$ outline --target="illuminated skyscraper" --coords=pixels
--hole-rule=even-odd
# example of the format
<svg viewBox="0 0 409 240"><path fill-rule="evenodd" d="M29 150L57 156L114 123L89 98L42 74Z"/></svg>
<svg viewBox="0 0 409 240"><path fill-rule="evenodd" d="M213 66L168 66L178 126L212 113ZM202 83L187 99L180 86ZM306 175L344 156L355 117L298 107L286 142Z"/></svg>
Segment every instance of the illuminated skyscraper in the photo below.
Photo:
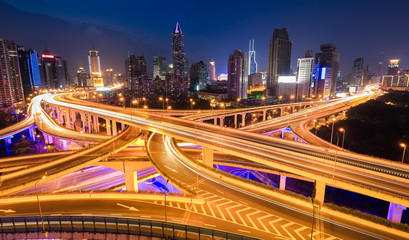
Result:
<svg viewBox="0 0 409 240"><path fill-rule="evenodd" d="M312 85L311 92L312 97L319 98L328 99L331 95L335 95L336 84L338 79L339 61L339 54L335 52L336 46L332 44L325 44L320 46L321 52L316 53L315 57L314 78Z"/></svg>
<svg viewBox="0 0 409 240"><path fill-rule="evenodd" d="M356 58L354 61L350 79L349 83L350 85L363 86L364 68L364 60L361 56L360 58Z"/></svg>
<svg viewBox="0 0 409 240"><path fill-rule="evenodd" d="M52 54L46 49L45 49L42 54L40 58L39 64L40 70L40 74L42 81L42 86L46 88L58 89L59 88L64 88L68 86L68 79L67 74L66 61L59 56Z"/></svg>
<svg viewBox="0 0 409 240"><path fill-rule="evenodd" d="M185 67L185 54L183 48L184 44L183 43L183 39L184 35L182 33L179 23L177 22L174 30L172 34L173 42L173 69L175 74L178 75L184 75Z"/></svg>
<svg viewBox="0 0 409 240"><path fill-rule="evenodd" d="M248 66L249 71L249 75L256 73L257 73L258 67L255 57L256 51L255 53L254 46L254 39L251 39L249 43L249 62L249 68Z"/></svg>
<svg viewBox="0 0 409 240"><path fill-rule="evenodd" d="M78 81L77 85L81 87L85 87L87 86L88 76L88 75L83 67L80 67L77 71L77 81Z"/></svg>
<svg viewBox="0 0 409 240"><path fill-rule="evenodd" d="M209 62L209 80L211 81L215 81L216 79L216 74L215 61L213 60Z"/></svg>
<svg viewBox="0 0 409 240"><path fill-rule="evenodd" d="M28 49L22 46L17 46L18 53L21 77L23 86L24 96L28 96L33 93L36 89L41 88L41 81L39 69L38 58L37 52L31 49Z"/></svg>
<svg viewBox="0 0 409 240"><path fill-rule="evenodd" d="M388 67L388 75L397 75L399 68L399 61L401 60L397 59L394 59L390 60L390 63Z"/></svg>
<svg viewBox="0 0 409 240"><path fill-rule="evenodd" d="M267 75L266 94L272 96L277 95L278 81L278 76L288 76L290 73L290 69L291 53L292 43L289 39L287 27L282 29L274 29L273 38L269 42L269 47L268 70Z"/></svg>
<svg viewBox="0 0 409 240"><path fill-rule="evenodd" d="M235 99L239 98L244 99L242 98L247 98L248 80L248 62L246 57L246 53L239 50L234 50L234 53L229 55L228 64L228 97Z"/></svg>
<svg viewBox="0 0 409 240"><path fill-rule="evenodd" d="M164 80L167 72L167 67L166 58L161 56L153 56L153 78L156 78L158 75L161 80Z"/></svg>
<svg viewBox="0 0 409 240"><path fill-rule="evenodd" d="M11 107L14 103L20 102L24 100L24 96L22 84L22 80L20 75L20 71L19 60L17 52L17 47L14 41L0 39L0 74L1 78L0 85L0 108Z"/></svg>
<svg viewBox="0 0 409 240"><path fill-rule="evenodd" d="M113 69L107 69L105 70L104 81L104 86L112 86L113 84Z"/></svg>
<svg viewBox="0 0 409 240"><path fill-rule="evenodd" d="M100 62L99 52L96 50L93 48L89 50L88 58L89 66L91 81L93 83L94 87L102 87L104 86L102 76Z"/></svg>
<svg viewBox="0 0 409 240"><path fill-rule="evenodd" d="M310 97L310 88L312 83L313 77L314 62L314 58L312 57L308 57L307 53L305 58L299 58L297 62L297 66L296 93L295 97L296 101L304 101L305 99Z"/></svg>
<svg viewBox="0 0 409 240"><path fill-rule="evenodd" d="M189 90L192 91L198 91L202 89L206 88L207 76L207 68L206 63L205 65L202 59L200 62L193 63L190 69L189 73L190 79L190 83Z"/></svg>

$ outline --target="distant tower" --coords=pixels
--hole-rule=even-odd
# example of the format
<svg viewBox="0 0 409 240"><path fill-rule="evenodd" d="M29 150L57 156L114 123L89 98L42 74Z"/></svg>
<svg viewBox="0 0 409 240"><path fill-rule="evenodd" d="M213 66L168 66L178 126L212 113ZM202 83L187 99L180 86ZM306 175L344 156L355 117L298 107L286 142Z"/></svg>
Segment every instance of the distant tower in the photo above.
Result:
<svg viewBox="0 0 409 240"><path fill-rule="evenodd" d="M266 91L267 95L273 96L278 93L278 76L289 76L290 72L291 53L292 43L289 39L287 27L282 29L274 29L273 38L269 42L269 52Z"/></svg>
<svg viewBox="0 0 409 240"><path fill-rule="evenodd" d="M94 87L102 87L104 86L103 83L101 70L99 53L93 46L93 48L89 50L88 58L89 66L91 81L93 83Z"/></svg>
<svg viewBox="0 0 409 240"><path fill-rule="evenodd" d="M380 55L378 65L378 73L377 71L378 76L381 76L382 74L383 56L383 52L381 52Z"/></svg>
<svg viewBox="0 0 409 240"><path fill-rule="evenodd" d="M228 64L228 96L233 99L242 98L247 98L248 80L248 65L246 55L246 53L239 50L234 50L234 53L229 55Z"/></svg>
<svg viewBox="0 0 409 240"><path fill-rule="evenodd" d="M203 59L202 58L200 62L193 63L190 69L190 85L189 90L195 92L206 88L207 72L207 67L205 63L204 64Z"/></svg>
<svg viewBox="0 0 409 240"><path fill-rule="evenodd" d="M172 34L173 42L173 69L175 74L178 75L184 75L185 55L185 54L183 50L184 43L183 45L183 40L184 34L183 36L182 31L178 22L177 22L174 30Z"/></svg>
<svg viewBox="0 0 409 240"><path fill-rule="evenodd" d="M211 81L215 81L216 79L216 74L215 61L213 60L212 59L209 63L209 80Z"/></svg>
<svg viewBox="0 0 409 240"><path fill-rule="evenodd" d="M166 58L161 56L153 56L153 78L156 78L158 75L161 80L165 80L165 76L167 72L167 69Z"/></svg>
<svg viewBox="0 0 409 240"><path fill-rule="evenodd" d="M257 73L257 70L258 66L255 57L256 51L255 53L254 46L254 39L253 39L249 41L249 60L249 64L248 68L249 70L249 75L256 73Z"/></svg>
<svg viewBox="0 0 409 240"><path fill-rule="evenodd" d="M330 95L335 95L336 85L338 79L339 61L339 54L335 52L336 46L332 44L324 44L320 46L321 52L315 53L315 73L313 86L311 94L318 98L329 99Z"/></svg>
<svg viewBox="0 0 409 240"><path fill-rule="evenodd" d="M77 71L77 81L78 79L77 85L80 87L86 87L87 85L88 75L85 70L84 68L80 67Z"/></svg>

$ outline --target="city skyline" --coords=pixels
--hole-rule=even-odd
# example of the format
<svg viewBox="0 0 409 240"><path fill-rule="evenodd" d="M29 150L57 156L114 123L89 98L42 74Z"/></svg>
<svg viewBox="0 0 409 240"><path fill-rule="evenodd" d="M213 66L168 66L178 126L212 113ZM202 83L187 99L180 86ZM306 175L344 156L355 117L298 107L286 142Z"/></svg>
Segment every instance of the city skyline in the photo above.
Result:
<svg viewBox="0 0 409 240"><path fill-rule="evenodd" d="M408 64L407 53L400 38L395 40L388 38L389 34L399 31L404 37L409 31L404 31L407 26L400 24L399 20L392 25L385 19L374 20L376 24L370 23L366 19L369 13L364 13L361 17L353 16L341 23L335 18L340 14L346 14L346 5L332 3L324 6L317 3L306 6L300 3L294 5L289 16L283 14L291 8L285 4L281 5L274 9L275 15L274 20L261 21L260 18L254 18L254 13L250 14L253 19L248 21L242 20L238 21L228 20L220 26L214 24L216 20L221 21L228 4L222 3L220 7L221 13L213 18L208 17L209 13L200 12L210 22L204 25L204 20L198 20L187 14L180 15L171 13L162 14L160 20L154 20L150 23L135 25L136 20L126 23L125 19L118 17L113 19L111 15L105 16L93 16L90 23L84 24L85 20L80 13L86 8L88 3L78 9L67 8L66 14L59 14L57 19L54 15L63 10L58 10L59 5L46 1L41 1L38 6L34 6L25 1L14 2L8 1L0 1L2 16L8 19L12 17L15 21L14 30L3 21L0 34L2 38L15 40L19 44L32 48L40 53L46 46L50 51L67 58L70 75L79 68L87 65L86 53L93 44L100 51L103 69L112 68L117 72L123 72L122 65L128 51L140 56L144 55L148 65L148 72L152 72L154 55L164 56L171 60L171 33L177 20L182 26L185 37L185 48L186 56L190 62L198 62L203 55L205 63L214 58L218 72L227 72L227 61L229 53L235 49L247 50L247 39L255 39L257 44L255 49L260 72L267 69L268 41L271 37L274 28L288 27L290 39L293 43L293 49L291 59L291 69L295 72L297 59L303 56L306 49L313 49L314 53L319 51L319 45L327 43L335 44L340 55L340 65L342 76L346 76L351 70L354 58L363 57L366 64L370 64L370 72L377 72L377 63L381 52L383 52L383 61L393 58L401 58L401 65L404 69ZM327 22L320 22L319 27L309 27L302 21L298 21L306 14L295 15L303 8L314 8L325 16L330 9L336 7L339 12ZM377 4L366 5L362 2L354 6L352 12L365 8L368 12L385 11L394 4L387 4L378 0ZM46 27L35 26L35 36L30 28L30 24L35 24L40 21L55 22ZM255 11L264 17L271 4L263 3L254 6L262 6L266 5L266 9ZM122 7L115 6L114 11L123 11L126 16L127 10ZM187 9L197 9L196 4L187 4ZM347 22L360 20L356 27ZM240 13L244 11L241 7L231 7ZM408 3L401 1L395 1L403 7ZM81 42L67 47L69 41L74 43ZM314 35L306 32L314 29ZM151 5L144 3L146 8ZM382 72L386 71L385 64ZM401 14L396 14L400 19ZM311 20L312 26L315 21ZM64 29L63 33L59 28ZM6 2L14 6L7 5ZM29 18L32 23L28 23Z"/></svg>

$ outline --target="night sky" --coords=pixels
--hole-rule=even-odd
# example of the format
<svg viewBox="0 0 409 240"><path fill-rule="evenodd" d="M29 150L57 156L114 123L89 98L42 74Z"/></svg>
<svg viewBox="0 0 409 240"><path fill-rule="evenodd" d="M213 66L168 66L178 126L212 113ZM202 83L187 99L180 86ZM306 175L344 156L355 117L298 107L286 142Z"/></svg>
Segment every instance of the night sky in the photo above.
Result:
<svg viewBox="0 0 409 240"><path fill-rule="evenodd" d="M305 0L225 1L197 1L185 0L175 1L75 0L66 1L44 0L0 0L0 38L14 40L19 44L42 52L45 47L66 59L71 74L80 66L88 68L87 57L88 50L94 45L99 50L103 69L112 68L117 72L124 72L124 61L128 52L146 56L149 74L152 74L152 55L166 56L170 64L172 51L171 44L171 33L178 20L184 34L185 51L190 64L203 58L207 62L211 59L216 60L216 69L218 73L226 71L228 55L235 49L248 50L248 40L255 38L256 59L259 65L259 70L267 69L268 43L274 28L287 27L293 44L291 68L295 71L297 58L303 57L306 49L311 49L317 52L320 44L329 43L335 44L340 55L340 64L343 76L350 73L354 59L362 56L372 72L376 72L380 52L384 52L384 62L391 58L400 58L402 67L409 70L409 27L409 0L321 0L309 1Z"/></svg>

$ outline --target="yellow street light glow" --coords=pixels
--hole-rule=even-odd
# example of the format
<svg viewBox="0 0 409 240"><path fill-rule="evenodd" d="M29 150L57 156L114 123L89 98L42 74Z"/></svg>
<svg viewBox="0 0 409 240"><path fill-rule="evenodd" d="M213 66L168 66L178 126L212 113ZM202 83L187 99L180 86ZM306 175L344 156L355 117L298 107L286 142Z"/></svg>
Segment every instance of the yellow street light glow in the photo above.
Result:
<svg viewBox="0 0 409 240"><path fill-rule="evenodd" d="M162 101L163 99L163 97L159 97L159 100Z"/></svg>
<svg viewBox="0 0 409 240"><path fill-rule="evenodd" d="M342 128L340 128L339 131L342 132L345 130Z"/></svg>
<svg viewBox="0 0 409 240"><path fill-rule="evenodd" d="M402 147L406 147L406 144L402 143L399 145Z"/></svg>
<svg viewBox="0 0 409 240"><path fill-rule="evenodd" d="M144 109L147 109L149 107L146 105L144 105Z"/></svg>

